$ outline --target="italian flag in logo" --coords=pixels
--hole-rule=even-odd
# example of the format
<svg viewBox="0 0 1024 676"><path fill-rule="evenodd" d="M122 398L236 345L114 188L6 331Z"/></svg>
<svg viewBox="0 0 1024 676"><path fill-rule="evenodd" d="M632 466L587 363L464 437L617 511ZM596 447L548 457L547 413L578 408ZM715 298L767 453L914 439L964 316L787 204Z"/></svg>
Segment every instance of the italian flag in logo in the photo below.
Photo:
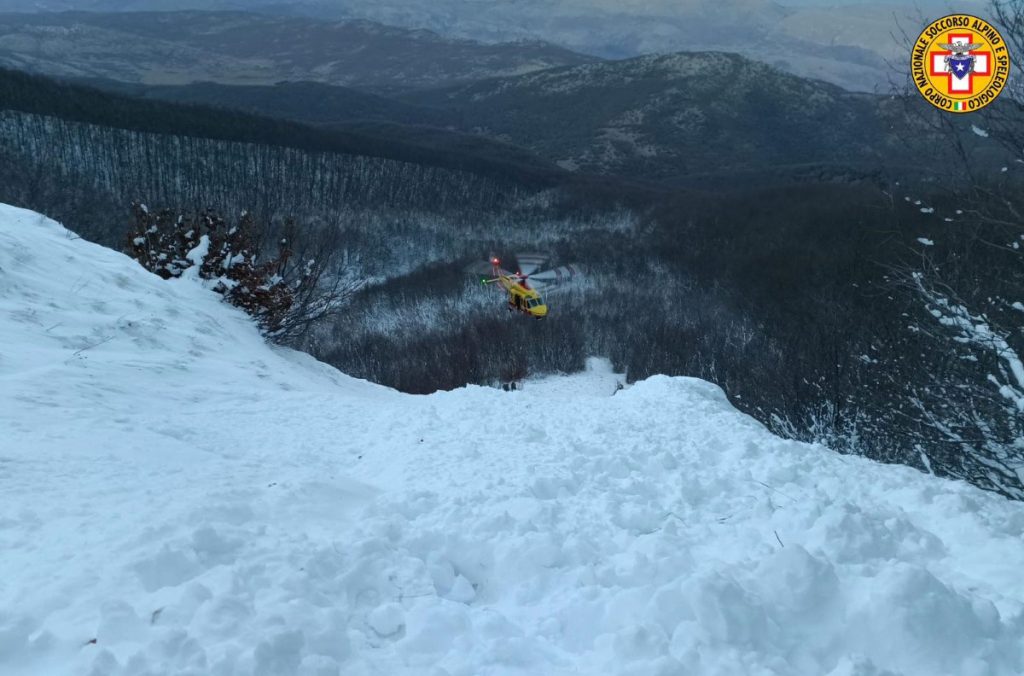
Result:
<svg viewBox="0 0 1024 676"><path fill-rule="evenodd" d="M965 101L953 101L953 110L960 112L967 110L966 103Z"/></svg>

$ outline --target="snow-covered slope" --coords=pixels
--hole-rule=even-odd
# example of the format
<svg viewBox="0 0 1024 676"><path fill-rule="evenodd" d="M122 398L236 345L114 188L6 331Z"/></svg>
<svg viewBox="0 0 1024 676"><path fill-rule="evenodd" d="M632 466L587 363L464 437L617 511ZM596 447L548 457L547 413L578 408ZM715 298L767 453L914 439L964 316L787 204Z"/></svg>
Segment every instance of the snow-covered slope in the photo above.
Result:
<svg viewBox="0 0 1024 676"><path fill-rule="evenodd" d="M571 674L1017 674L1024 671L1024 508L959 484L777 438L731 408L717 387L692 379L657 377L616 392L614 378L595 367L587 375L538 381L515 393L475 387L423 397L407 396L347 377L298 353L266 347L244 317L190 280L162 282L119 254L90 244L36 214L2 206L0 226L0 674L389 674Z"/></svg>

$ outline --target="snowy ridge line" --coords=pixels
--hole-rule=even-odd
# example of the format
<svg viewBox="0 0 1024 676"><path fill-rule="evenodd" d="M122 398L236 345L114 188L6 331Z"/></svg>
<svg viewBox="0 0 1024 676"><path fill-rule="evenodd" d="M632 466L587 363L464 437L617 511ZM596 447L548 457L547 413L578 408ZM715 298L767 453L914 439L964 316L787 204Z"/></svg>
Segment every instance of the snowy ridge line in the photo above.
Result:
<svg viewBox="0 0 1024 676"><path fill-rule="evenodd" d="M482 386L413 397L353 379L298 353L266 346L246 316L191 280L160 281L122 255L81 240L35 213L0 206L0 553L0 674L420 675L651 674L1006 675L1024 673L1024 508L967 485L778 438L731 407L719 388L700 380L659 376L616 391L617 376L599 359L580 375L537 379L513 394Z"/></svg>

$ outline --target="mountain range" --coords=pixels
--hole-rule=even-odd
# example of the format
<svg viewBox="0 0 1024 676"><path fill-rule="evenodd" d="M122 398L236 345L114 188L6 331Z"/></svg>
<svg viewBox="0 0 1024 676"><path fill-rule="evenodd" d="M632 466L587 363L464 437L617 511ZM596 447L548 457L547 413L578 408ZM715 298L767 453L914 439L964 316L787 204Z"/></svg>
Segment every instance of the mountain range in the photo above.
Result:
<svg viewBox="0 0 1024 676"><path fill-rule="evenodd" d="M538 40L585 54L614 59L628 58L646 54L685 51L730 51L771 64L793 74L825 80L851 90L890 92L892 82L902 80L902 65L907 59L907 40L902 36L931 19L955 11L985 15L984 3L970 0L950 9L945 0L883 3L857 2L822 5L811 2L778 3L771 0L704 0L625 2L583 0L499 2L495 0L439 0L425 4L416 0L303 0L288 3L272 0L136 0L127 3L114 0L36 0L32 10L47 11L76 9L97 12L181 9L246 10L281 16L302 16L334 21L368 20L413 30L425 29L445 39L464 39L487 43ZM0 11L26 11L21 0L0 0ZM558 60L558 54L540 55L542 61Z"/></svg>
<svg viewBox="0 0 1024 676"><path fill-rule="evenodd" d="M0 15L0 64L83 82L131 96L213 106L321 126L355 136L397 140L407 145L529 166L675 183L730 182L726 174L744 174L743 181L850 180L880 168L915 164L909 144L928 145L928 137L907 108L921 102L849 91L820 80L797 77L781 68L733 53L694 51L604 61L535 41L494 45L444 38L428 31L393 28L360 20L336 22L244 12L77 13ZM986 140L968 133L968 143L977 146Z"/></svg>
<svg viewBox="0 0 1024 676"><path fill-rule="evenodd" d="M200 81L250 85L303 80L358 87L378 92L442 85L595 61L591 58L540 41L492 44L442 37L429 31L396 28L365 21L330 21L234 12L98 13L72 12L44 14L0 14L0 65L63 77L100 77L147 84L183 84Z"/></svg>
<svg viewBox="0 0 1024 676"><path fill-rule="evenodd" d="M457 114L465 127L528 148L570 170L658 178L720 170L783 166L815 162L886 162L892 145L890 113L883 99L869 95L852 93L827 83L800 78L732 53L706 52L648 56L555 69L507 78L497 78L441 90L408 93L402 100L424 106L446 107Z"/></svg>

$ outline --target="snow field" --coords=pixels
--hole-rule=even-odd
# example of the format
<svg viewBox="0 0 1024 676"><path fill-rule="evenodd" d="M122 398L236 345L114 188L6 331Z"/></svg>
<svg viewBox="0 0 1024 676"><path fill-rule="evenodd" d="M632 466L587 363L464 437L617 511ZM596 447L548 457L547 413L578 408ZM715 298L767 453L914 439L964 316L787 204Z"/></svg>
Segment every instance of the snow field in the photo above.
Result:
<svg viewBox="0 0 1024 676"><path fill-rule="evenodd" d="M446 675L674 674L983 675L1024 673L1024 508L959 483L775 438L756 422L732 409L719 389L700 380L656 377L616 392L617 377L599 360L583 374L532 381L515 394L477 386L421 397L404 395L347 377L301 354L266 346L245 317L191 280L164 282L115 252L85 242L36 214L2 206L0 229L0 674Z"/></svg>

